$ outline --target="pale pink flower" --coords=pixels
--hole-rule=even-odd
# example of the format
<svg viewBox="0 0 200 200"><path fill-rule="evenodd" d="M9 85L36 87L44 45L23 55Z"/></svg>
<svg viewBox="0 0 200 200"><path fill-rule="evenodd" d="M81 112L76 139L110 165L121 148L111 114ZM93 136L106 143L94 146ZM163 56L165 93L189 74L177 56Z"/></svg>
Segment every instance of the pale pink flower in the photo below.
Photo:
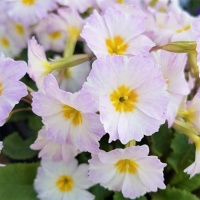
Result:
<svg viewBox="0 0 200 200"><path fill-rule="evenodd" d="M77 93L72 94L59 89L56 79L52 75L48 75L45 79L44 84L42 89L35 93L32 93L33 97L33 105L32 103L33 110L37 115L41 116L44 123L46 127L46 133L48 138L61 143L66 142L73 145L77 149L81 151L98 152L99 145L98 141L105 133L99 119L99 115L95 113L97 111L93 100L90 95L86 92L82 90Z"/></svg>
<svg viewBox="0 0 200 200"><path fill-rule="evenodd" d="M183 171L190 175L190 179L191 178L195 175L199 173L200 173L200 149L198 148L197 147L195 154L195 161L188 167Z"/></svg>
<svg viewBox="0 0 200 200"><path fill-rule="evenodd" d="M27 70L27 66L25 62L23 61L14 61L13 59L7 58L2 54L0 54L0 126L2 126L5 122L7 118L8 118L11 111L14 107L19 102L21 98L27 95L27 90L25 84L20 81L19 80L25 75Z"/></svg>
<svg viewBox="0 0 200 200"><path fill-rule="evenodd" d="M54 162L47 160L42 160L41 165L38 169L37 177L34 182L34 186L37 193L37 197L41 200L93 200L94 196L86 190L93 185L91 183L88 179L88 165L84 164L78 165L76 158L67 163L59 162Z"/></svg>
<svg viewBox="0 0 200 200"><path fill-rule="evenodd" d="M49 74L52 70L51 63L47 60L44 48L42 47L44 46L39 45L36 40L35 37L32 37L32 39L28 41L28 67L29 65L28 72L29 76L35 81L38 88L41 88L44 80L44 77Z"/></svg>
<svg viewBox="0 0 200 200"><path fill-rule="evenodd" d="M48 11L52 10L56 8L56 4L54 0L5 0L7 3L8 4L7 9L8 14L14 21L27 25L32 25L36 23L40 20L47 16L48 12Z"/></svg>
<svg viewBox="0 0 200 200"><path fill-rule="evenodd" d="M78 39L82 30L84 24L84 20L82 18L76 10L74 10L67 8L61 8L57 11L63 20L63 27L66 31L68 35L68 37L72 37L73 38Z"/></svg>
<svg viewBox="0 0 200 200"><path fill-rule="evenodd" d="M141 0L133 0L135 1L131 0L96 0L98 6L103 10L105 10L109 8L110 7L115 7L117 5L121 5L119 6L125 5L130 6L132 5L140 7L142 6Z"/></svg>
<svg viewBox="0 0 200 200"><path fill-rule="evenodd" d="M54 161L62 161L67 163L68 162L74 158L78 153L78 151L72 146L64 142L65 143L57 143L47 138L45 126L39 131L38 136L38 137L36 140L30 147L35 150L40 150L39 154L39 158L40 157Z"/></svg>
<svg viewBox="0 0 200 200"><path fill-rule="evenodd" d="M184 11L176 9L172 9L170 12L166 13L158 13L158 12L154 14L155 24L154 28L153 29L155 34L153 39L158 45L162 45L166 44L170 42L181 41L193 41L195 37L191 28L194 17L191 16L191 15Z"/></svg>
<svg viewBox="0 0 200 200"><path fill-rule="evenodd" d="M182 104L179 111L181 116L185 121L190 123L200 132L200 101L200 89L193 98L192 100L188 101L185 98L185 100Z"/></svg>
<svg viewBox="0 0 200 200"><path fill-rule="evenodd" d="M110 190L122 191L123 195L128 198L134 199L138 197L143 195L148 192L157 192L158 188L163 189L165 188L163 173L163 169L167 165L163 163L155 156L148 156L149 152L149 149L147 145L141 146L134 146L129 148L121 149L117 149L107 152L102 151L95 155L92 155L92 159L89 162L89 179L94 183L99 183L106 188Z"/></svg>
<svg viewBox="0 0 200 200"><path fill-rule="evenodd" d="M185 54L178 54L160 50L155 53L152 53L153 56L155 61L161 68L163 76L166 81L167 85L167 89L169 101L168 109L167 110L166 117L168 122L168 126L171 127L174 121L180 105L182 101L183 97L188 95L190 91L189 86L185 78L184 70L186 65L187 55Z"/></svg>
<svg viewBox="0 0 200 200"><path fill-rule="evenodd" d="M17 42L5 28L5 27L1 25L0 30L0 52L1 52L6 56L10 57L14 57L18 55L22 49Z"/></svg>
<svg viewBox="0 0 200 200"><path fill-rule="evenodd" d="M96 11L90 16L87 22L82 31L81 35L85 40L87 44L97 57L104 57L107 55L115 55L113 54L122 55L126 55L131 56L139 54L148 55L150 50L155 44L146 36L141 34L145 31L144 17L138 16L128 15L121 11L114 9L108 9L102 16Z"/></svg>
<svg viewBox="0 0 200 200"><path fill-rule="evenodd" d="M144 135L151 135L158 130L160 126L165 120L165 114L168 103L166 92L166 84L159 67L157 67L151 59L140 56L135 56L130 58L123 56L108 56L105 58L99 59L94 62L86 83L84 84L83 88L92 94L96 100L100 113L100 119L104 126L105 131L109 133L110 137L109 142L119 139L124 145L132 139L139 141L142 139Z"/></svg>
<svg viewBox="0 0 200 200"><path fill-rule="evenodd" d="M42 44L46 51L51 50L60 52L64 50L66 43L66 37L67 33L64 25L63 25L64 23L60 16L59 16L55 14L49 14L48 17L40 21L40 22L35 28L35 32L40 43Z"/></svg>

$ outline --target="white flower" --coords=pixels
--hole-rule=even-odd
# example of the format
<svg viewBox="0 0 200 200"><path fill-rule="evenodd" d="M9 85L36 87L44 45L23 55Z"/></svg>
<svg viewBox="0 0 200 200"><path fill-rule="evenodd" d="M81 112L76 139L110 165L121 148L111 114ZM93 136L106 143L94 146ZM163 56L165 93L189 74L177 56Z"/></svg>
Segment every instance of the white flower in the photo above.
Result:
<svg viewBox="0 0 200 200"><path fill-rule="evenodd" d="M70 161L72 162L66 163L68 164L61 162L53 162L46 160L42 160L41 165L41 167L39 167L37 176L35 180L34 185L35 189L38 194L38 198L41 200L90 200L94 199L94 196L85 189L87 189L93 185L89 182L87 175L88 173L88 165L86 164L82 164L78 166L78 163L76 159L74 159Z"/></svg>
<svg viewBox="0 0 200 200"><path fill-rule="evenodd" d="M149 150L148 146L145 145L141 146L136 146L128 148L122 149L116 149L109 152L100 151L97 155L93 155L91 160L89 162L90 165L89 170L89 179L94 183L99 183L103 186L111 190L122 191L123 195L126 197L133 199L151 191L156 192L158 188L163 189L165 188L164 180L163 175L163 170L166 165L159 160L156 156L148 156Z"/></svg>

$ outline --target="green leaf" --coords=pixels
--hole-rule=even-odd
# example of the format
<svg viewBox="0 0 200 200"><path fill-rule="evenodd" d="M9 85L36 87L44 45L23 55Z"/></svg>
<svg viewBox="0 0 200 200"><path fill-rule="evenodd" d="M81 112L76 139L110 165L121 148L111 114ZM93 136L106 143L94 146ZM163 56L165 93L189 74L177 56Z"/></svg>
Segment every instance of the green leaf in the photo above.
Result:
<svg viewBox="0 0 200 200"><path fill-rule="evenodd" d="M121 192L115 192L114 197L113 195L113 200L132 200L129 198L125 198ZM135 199L136 200L146 200L148 199L144 196L140 197Z"/></svg>
<svg viewBox="0 0 200 200"><path fill-rule="evenodd" d="M174 139L173 139L171 144L171 148L173 151L170 155L167 160L168 164L170 164L177 173L180 169L182 171L194 161L195 153L195 148L193 144L189 144L188 138L184 135L176 132L175 135Z"/></svg>
<svg viewBox="0 0 200 200"><path fill-rule="evenodd" d="M30 145L33 143L36 138L36 135L31 136L31 137L26 140L23 140L19 134L15 132L15 133L12 134L6 137L3 142L4 144L4 148L3 146L2 152L9 157L13 159L20 160L24 160L29 159L33 157L37 154L37 151L34 151L30 149Z"/></svg>
<svg viewBox="0 0 200 200"><path fill-rule="evenodd" d="M164 190L160 190L156 193L152 193L152 198L153 196L152 200L199 200L196 196L186 191L174 188L169 188L169 187Z"/></svg>
<svg viewBox="0 0 200 200"><path fill-rule="evenodd" d="M0 167L0 186L1 184L0 191L0 199L3 200L37 200L36 196L36 192L34 190L33 185L33 181L35 178L38 165L38 163L26 164L28 163L23 163L18 164L10 164L4 167Z"/></svg>
<svg viewBox="0 0 200 200"><path fill-rule="evenodd" d="M185 190L191 192L199 188L200 188L200 174L198 174L191 178L189 178L189 175L183 172L179 172L179 173L175 175L175 176L170 183L171 186L175 186L177 188Z"/></svg>
<svg viewBox="0 0 200 200"><path fill-rule="evenodd" d="M170 181L170 186L175 186L176 188L176 185L183 181L184 181L189 179L189 175L188 175L182 171L181 171L177 173L176 173Z"/></svg>
<svg viewBox="0 0 200 200"><path fill-rule="evenodd" d="M42 121L41 117L40 117L36 115L32 115L28 117L29 119L28 124L30 128L36 132L37 132L41 129L43 124Z"/></svg>
<svg viewBox="0 0 200 200"><path fill-rule="evenodd" d="M154 154L158 156L159 157L160 157L167 154L169 151L169 149L172 137L172 133L170 129L168 128L166 124L162 126L161 127L157 133L153 134L151 138L152 140L152 149L151 149L153 153Z"/></svg>
<svg viewBox="0 0 200 200"><path fill-rule="evenodd" d="M108 197L112 195L112 192L107 189L103 187L98 184L89 189L89 191L95 195L95 200L104 200Z"/></svg>

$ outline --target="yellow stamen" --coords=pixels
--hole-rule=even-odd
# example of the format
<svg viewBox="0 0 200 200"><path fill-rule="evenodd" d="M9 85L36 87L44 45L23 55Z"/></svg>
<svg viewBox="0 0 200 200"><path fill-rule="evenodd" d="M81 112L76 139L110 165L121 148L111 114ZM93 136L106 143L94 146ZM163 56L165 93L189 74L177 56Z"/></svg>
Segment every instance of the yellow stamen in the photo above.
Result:
<svg viewBox="0 0 200 200"><path fill-rule="evenodd" d="M187 109L189 110L185 110L182 114L182 118L183 116L184 120L191 123L194 122L195 118L196 120L196 114L194 109Z"/></svg>
<svg viewBox="0 0 200 200"><path fill-rule="evenodd" d="M176 30L176 33L179 33L190 30L191 28L191 26L189 25L184 26L182 29L180 29Z"/></svg>
<svg viewBox="0 0 200 200"><path fill-rule="evenodd" d="M36 3L34 2L37 0L21 0L22 4L29 6L31 6Z"/></svg>
<svg viewBox="0 0 200 200"><path fill-rule="evenodd" d="M3 88L3 86L0 82L0 96L2 94Z"/></svg>
<svg viewBox="0 0 200 200"><path fill-rule="evenodd" d="M17 23L14 25L14 26L16 30L16 32L20 35L24 35L24 31L25 33L24 28L21 24Z"/></svg>
<svg viewBox="0 0 200 200"><path fill-rule="evenodd" d="M10 43L8 39L5 37L1 37L0 40L1 45L6 48L9 48L10 47Z"/></svg>
<svg viewBox="0 0 200 200"><path fill-rule="evenodd" d="M158 2L158 0L152 0L149 2L149 6L154 7Z"/></svg>
<svg viewBox="0 0 200 200"><path fill-rule="evenodd" d="M125 43L124 39L120 36L115 36L114 38L110 38L106 39L106 41L105 42L107 47L108 53L112 54L111 55L115 54L119 55L123 55L127 49L128 48L128 44Z"/></svg>
<svg viewBox="0 0 200 200"><path fill-rule="evenodd" d="M82 116L81 112L72 107L71 107L67 105L63 105L62 107L63 115L66 119L70 120L73 125L76 126L80 125L82 122Z"/></svg>
<svg viewBox="0 0 200 200"><path fill-rule="evenodd" d="M55 31L57 32L50 33L49 36L52 40L56 40L60 38L62 34L61 33L60 31Z"/></svg>
<svg viewBox="0 0 200 200"><path fill-rule="evenodd" d="M137 102L138 95L132 90L128 87L124 85L120 86L110 94L110 100L115 108L116 111L119 112L131 112L133 111L135 107L135 103Z"/></svg>
<svg viewBox="0 0 200 200"><path fill-rule="evenodd" d="M138 166L138 165L135 161L128 159L122 159L124 160L119 160L115 165L115 166L117 169L119 173L127 173L127 172L131 174L135 174L137 170Z"/></svg>
<svg viewBox="0 0 200 200"><path fill-rule="evenodd" d="M68 192L72 191L74 184L74 182L71 176L63 175L64 176L60 176L56 182L56 185L60 192Z"/></svg>
<svg viewBox="0 0 200 200"><path fill-rule="evenodd" d="M125 2L124 0L117 0L117 3L122 4L126 3Z"/></svg>

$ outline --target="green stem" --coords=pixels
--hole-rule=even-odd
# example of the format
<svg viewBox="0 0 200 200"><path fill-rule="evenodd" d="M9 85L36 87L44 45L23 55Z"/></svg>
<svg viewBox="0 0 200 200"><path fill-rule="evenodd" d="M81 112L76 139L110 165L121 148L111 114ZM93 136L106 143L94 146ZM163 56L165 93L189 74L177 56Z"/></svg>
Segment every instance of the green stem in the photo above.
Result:
<svg viewBox="0 0 200 200"><path fill-rule="evenodd" d="M77 42L77 38L75 37L71 37L73 36L69 37L67 38L69 39L67 39L65 48L63 56L66 58L67 58L73 55L75 47Z"/></svg>
<svg viewBox="0 0 200 200"><path fill-rule="evenodd" d="M186 123L186 122L175 120L174 125L173 123L173 128L174 128L179 131L179 132L184 134L188 137L196 144L198 142L199 142L200 139L198 135L198 131L191 125Z"/></svg>
<svg viewBox="0 0 200 200"><path fill-rule="evenodd" d="M128 148L136 145L136 141L134 140L132 140L128 142L125 146L125 148Z"/></svg>
<svg viewBox="0 0 200 200"><path fill-rule="evenodd" d="M32 111L32 108L30 107L26 107L28 108L22 108L16 109L11 112L6 120L6 123L11 117L11 116L19 112L28 111Z"/></svg>

